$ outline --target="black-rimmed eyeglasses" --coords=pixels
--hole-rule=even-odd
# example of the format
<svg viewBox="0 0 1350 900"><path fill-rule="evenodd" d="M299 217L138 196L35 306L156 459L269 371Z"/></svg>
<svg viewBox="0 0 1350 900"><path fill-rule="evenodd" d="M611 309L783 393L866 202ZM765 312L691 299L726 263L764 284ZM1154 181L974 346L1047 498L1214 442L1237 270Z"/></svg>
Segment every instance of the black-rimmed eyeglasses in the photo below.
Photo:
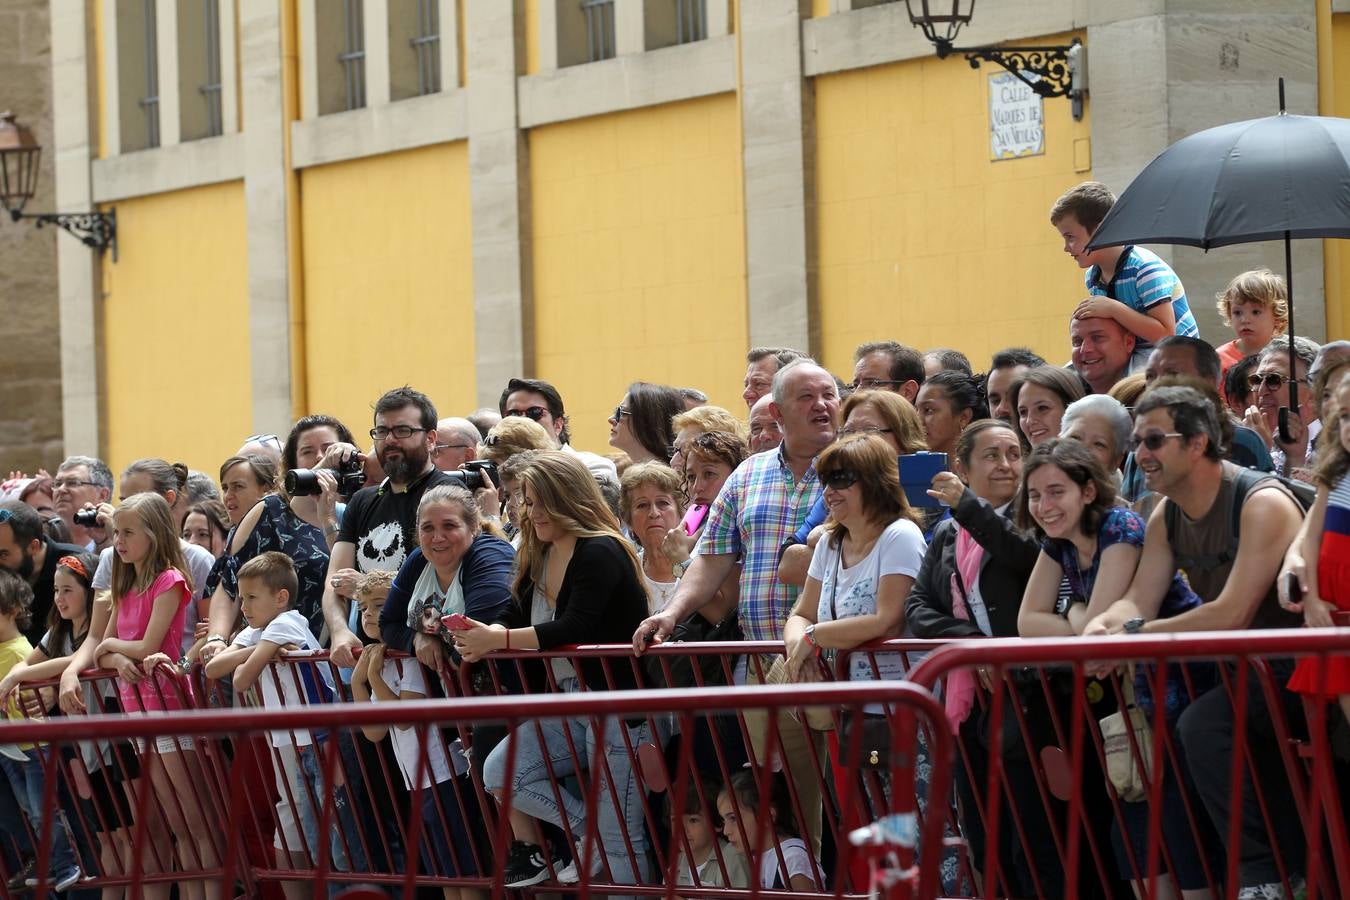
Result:
<svg viewBox="0 0 1350 900"><path fill-rule="evenodd" d="M400 440L406 439L417 433L425 433L429 429L404 425L399 425L391 427L379 426L371 429L368 433L374 439L378 441L385 441L391 436Z"/></svg>

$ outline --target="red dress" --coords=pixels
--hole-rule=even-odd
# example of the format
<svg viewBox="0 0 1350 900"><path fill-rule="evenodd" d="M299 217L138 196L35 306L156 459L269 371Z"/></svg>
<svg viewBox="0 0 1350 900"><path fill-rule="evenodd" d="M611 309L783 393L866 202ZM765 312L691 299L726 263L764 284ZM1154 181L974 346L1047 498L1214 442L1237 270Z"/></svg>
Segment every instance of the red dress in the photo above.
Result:
<svg viewBox="0 0 1350 900"><path fill-rule="evenodd" d="M1350 475L1342 477L1330 494L1318 562L1318 585L1320 597L1340 610L1350 610ZM1350 694L1350 654L1337 654L1326 657L1326 684L1323 696ZM1299 661L1287 687L1296 692L1315 696L1319 694L1322 667L1320 658L1310 657Z"/></svg>

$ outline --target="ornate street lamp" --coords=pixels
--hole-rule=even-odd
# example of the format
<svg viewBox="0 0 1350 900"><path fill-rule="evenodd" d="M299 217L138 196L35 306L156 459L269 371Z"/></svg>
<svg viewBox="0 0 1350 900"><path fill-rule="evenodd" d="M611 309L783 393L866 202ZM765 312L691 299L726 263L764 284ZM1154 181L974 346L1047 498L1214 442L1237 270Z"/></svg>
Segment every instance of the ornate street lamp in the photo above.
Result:
<svg viewBox="0 0 1350 900"><path fill-rule="evenodd" d="M954 53L962 53L973 68L979 68L982 60L997 64L1026 84L1041 97L1065 96L1071 100L1074 119L1082 119L1083 98L1087 92L1085 48L1077 37L1068 46L1054 46L1003 48L997 46L957 47L954 42L961 28L971 21L976 0L905 0L911 23L921 29L925 37L934 45L938 58L943 59Z"/></svg>
<svg viewBox="0 0 1350 900"><path fill-rule="evenodd" d="M101 252L111 246L116 262L116 211L62 214L58 213L23 213L24 207L36 191L41 149L29 129L17 123L12 112L0 113L0 204L15 222L25 219L33 220L37 227L54 224L72 234L88 246Z"/></svg>

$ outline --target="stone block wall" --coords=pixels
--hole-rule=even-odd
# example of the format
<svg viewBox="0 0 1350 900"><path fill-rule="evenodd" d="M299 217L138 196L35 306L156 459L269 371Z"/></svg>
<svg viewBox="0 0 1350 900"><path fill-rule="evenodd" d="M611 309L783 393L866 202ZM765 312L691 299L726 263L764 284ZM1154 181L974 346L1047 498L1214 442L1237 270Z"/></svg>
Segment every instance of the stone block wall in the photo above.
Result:
<svg viewBox="0 0 1350 900"><path fill-rule="evenodd" d="M52 228L36 229L30 222L14 223L0 213L0 471L0 477L16 468L31 472L41 466L53 471L63 458L56 240L75 240ZM47 0L6 0L0 12L0 110L11 110L43 146L37 194L27 205L27 211L51 211L54 207L50 26Z"/></svg>

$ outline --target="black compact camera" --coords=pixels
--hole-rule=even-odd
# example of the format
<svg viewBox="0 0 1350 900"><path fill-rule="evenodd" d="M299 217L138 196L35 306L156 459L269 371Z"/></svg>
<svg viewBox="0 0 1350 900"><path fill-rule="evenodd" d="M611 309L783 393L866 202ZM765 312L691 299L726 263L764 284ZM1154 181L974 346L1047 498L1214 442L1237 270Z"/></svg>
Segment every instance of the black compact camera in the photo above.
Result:
<svg viewBox="0 0 1350 900"><path fill-rule="evenodd" d="M471 491L488 486L483 477L485 473L494 487L501 487L496 463L488 460L473 460L463 464L460 470L445 473L454 483Z"/></svg>
<svg viewBox="0 0 1350 900"><path fill-rule="evenodd" d="M338 468L329 470L337 481L337 491L340 496L348 498L363 487L365 482L365 475L362 463L355 454L351 454L339 464ZM291 469L284 474L284 485L287 493L291 496L309 496L321 494L321 489L317 476L317 470L303 469Z"/></svg>
<svg viewBox="0 0 1350 900"><path fill-rule="evenodd" d="M73 516L73 524L87 528L98 527L98 510L95 508L77 510Z"/></svg>

